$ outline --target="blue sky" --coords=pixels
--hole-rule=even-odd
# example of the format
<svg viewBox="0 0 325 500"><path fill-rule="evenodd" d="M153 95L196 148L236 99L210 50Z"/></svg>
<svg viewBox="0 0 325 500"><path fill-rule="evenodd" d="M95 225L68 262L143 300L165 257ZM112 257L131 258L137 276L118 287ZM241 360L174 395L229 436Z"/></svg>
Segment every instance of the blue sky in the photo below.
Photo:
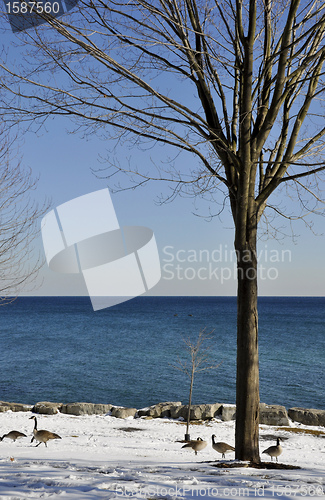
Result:
<svg viewBox="0 0 325 500"><path fill-rule="evenodd" d="M231 255L234 235L232 219L227 211L208 222L203 218L192 215L198 205L202 214L208 214L208 206L199 200L179 197L171 203L160 205L156 203L161 193L166 194L169 186L159 182L152 182L144 187L113 194L112 199L120 225L140 225L149 227L154 231L161 259L162 279L150 293L160 295L236 295L235 261ZM32 168L33 174L41 177L35 195L40 202L46 198L50 198L52 208L72 199L107 186L107 180L96 178L92 170L103 166L98 161L100 155L104 156L114 148L114 142L100 140L94 136L84 139L76 134L68 134L70 126L68 119L56 118L47 122L46 126L37 133L27 133L20 145L20 153L24 165ZM294 222L295 241L290 237L291 231L285 220L277 219L278 226L287 225L286 231L289 236L281 241L264 239L259 243L260 265L259 295L308 295L323 296L325 277L324 254L325 246L324 219L314 216L314 234L300 221ZM44 265L32 294L43 295L88 295L82 276L57 274ZM127 166L130 155L135 165L140 164L152 169L153 161L157 164L167 158L167 153L160 145L146 151L120 147L118 151L119 164ZM42 241L39 235L36 246L36 250L43 252ZM14 34L7 32L8 43L14 39ZM180 162L189 160L180 156Z"/></svg>
<svg viewBox="0 0 325 500"><path fill-rule="evenodd" d="M154 231L161 260L162 280L148 293L162 295L236 295L235 262L232 248L233 230L231 216L226 212L209 222L193 214L195 208L193 199L179 198L165 205L156 204L159 194L167 192L168 186L156 181L144 187L112 194L112 199L120 225L140 225L149 227ZM86 140L76 135L67 134L68 122L61 119L55 119L47 123L47 130L37 134L28 132L20 149L24 165L31 167L35 175L40 175L36 196L41 201L46 197L51 199L51 206L55 207L78 196L104 188L108 185L107 179L97 179L91 170L102 166L98 160L99 154L104 155L114 144L99 140L94 136ZM299 221L295 222L293 227L297 237L294 242L290 236L281 241L263 239L259 244L260 262L259 295L324 295L325 270L323 260L325 241L323 232L324 222L320 217L313 217L316 236ZM88 294L81 275L66 275L53 272L45 265L40 274L37 287L32 293L47 295ZM134 151L134 161L150 166L153 158L156 163L162 158L162 150L158 149L145 152ZM127 165L130 154L129 149L121 149L118 156L121 165ZM203 215L207 212L207 206L195 200ZM38 249L43 252L41 236L37 242ZM279 227L285 223L282 219L278 219Z"/></svg>

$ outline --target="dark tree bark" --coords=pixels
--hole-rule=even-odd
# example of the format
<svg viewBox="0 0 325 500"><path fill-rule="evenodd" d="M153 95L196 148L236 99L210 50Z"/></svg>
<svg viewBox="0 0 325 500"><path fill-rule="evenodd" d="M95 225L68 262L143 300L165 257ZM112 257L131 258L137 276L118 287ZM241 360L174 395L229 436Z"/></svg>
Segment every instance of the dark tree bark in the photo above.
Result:
<svg viewBox="0 0 325 500"><path fill-rule="evenodd" d="M252 216L245 233L242 237L236 233L237 275L238 282L237 297L237 366L236 389L236 458L243 460L251 460L255 462L259 462L259 385L258 327L257 296L257 267L256 236L257 232L256 217Z"/></svg>

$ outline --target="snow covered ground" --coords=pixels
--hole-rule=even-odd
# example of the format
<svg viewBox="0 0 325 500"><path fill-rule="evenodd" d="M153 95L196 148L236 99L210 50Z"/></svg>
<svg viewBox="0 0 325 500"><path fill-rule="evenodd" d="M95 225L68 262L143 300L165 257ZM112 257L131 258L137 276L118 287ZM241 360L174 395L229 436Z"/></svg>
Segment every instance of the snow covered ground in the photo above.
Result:
<svg viewBox="0 0 325 500"><path fill-rule="evenodd" d="M234 422L223 422L216 420L198 425L192 425L190 431L193 439L199 436L208 441L208 446L196 456L192 449L182 449L182 444L176 441L184 438L185 424L165 419L119 419L109 416L72 416L61 414L50 416L38 415L38 428L50 430L60 435L63 439L50 441L47 447L43 444L37 447L31 441L34 420L29 420L31 413L17 412L0 413L0 436L14 429L23 432L29 436L13 442L7 439L0 442L0 498L13 500L54 498L86 500L99 498L108 499L128 498L145 499L176 499L214 498L218 499L261 498L290 498L301 497L319 499L325 499L325 428L308 428L292 422L292 427L303 432L290 432L267 426L261 426L260 451L275 443L275 436L283 437L283 452L278 462L302 467L296 470L275 470L238 467L234 460L234 454L227 455L228 468L219 468L212 466L221 460L221 456L211 448L211 435L215 434L218 440L234 445ZM321 435L305 433L305 429L322 431ZM268 455L262 455L263 460L269 461Z"/></svg>

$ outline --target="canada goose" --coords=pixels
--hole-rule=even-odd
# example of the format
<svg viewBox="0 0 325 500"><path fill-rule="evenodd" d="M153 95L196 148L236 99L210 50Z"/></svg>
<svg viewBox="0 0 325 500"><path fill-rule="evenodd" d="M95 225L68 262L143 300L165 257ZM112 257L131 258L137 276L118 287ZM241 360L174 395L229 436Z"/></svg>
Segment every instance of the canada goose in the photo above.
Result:
<svg viewBox="0 0 325 500"><path fill-rule="evenodd" d="M275 445L271 446L262 452L263 453L267 454L271 457L271 461L272 461L272 457L276 457L276 462L278 462L278 456L280 456L283 450L280 444L280 438L277 438L277 445Z"/></svg>
<svg viewBox="0 0 325 500"><path fill-rule="evenodd" d="M4 434L1 438L0 436L0 441L1 441L5 438L7 438L13 440L15 443L16 439L18 439L23 437L27 437L26 434L22 433L18 431L13 430L6 434Z"/></svg>
<svg viewBox="0 0 325 500"><path fill-rule="evenodd" d="M46 430L37 430L37 420L35 416L31 416L30 419L34 419L35 423L34 422L33 437L31 440L32 443L34 439L39 442L36 446L36 447L40 445L43 442L47 448L47 441L53 439L63 439L58 435L56 434Z"/></svg>
<svg viewBox="0 0 325 500"><path fill-rule="evenodd" d="M207 442L203 440L201 439L203 438L198 437L197 440L192 440L185 444L182 448L191 448L195 451L195 455L197 455L197 452L204 449L207 445Z"/></svg>
<svg viewBox="0 0 325 500"><path fill-rule="evenodd" d="M215 439L216 435L212 435L212 446L214 450L222 454L222 458L225 458L225 454L230 452L234 452L235 450L236 449L232 446L224 442L216 442Z"/></svg>

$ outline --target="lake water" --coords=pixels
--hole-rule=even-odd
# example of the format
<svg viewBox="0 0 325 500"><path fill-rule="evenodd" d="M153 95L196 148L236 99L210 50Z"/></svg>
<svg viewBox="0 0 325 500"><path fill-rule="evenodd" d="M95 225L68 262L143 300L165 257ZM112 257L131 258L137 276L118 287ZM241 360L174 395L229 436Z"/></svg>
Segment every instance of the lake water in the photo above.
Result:
<svg viewBox="0 0 325 500"><path fill-rule="evenodd" d="M183 337L195 338L201 329L213 331L210 355L213 364L223 363L215 370L196 374L194 385L193 403L235 403L236 345L236 299L232 297L140 297L114 307L93 312L88 297L23 297L1 308L0 399L31 404L46 400L66 403L80 401L114 404L139 408L163 401L187 401L189 381L184 374L173 367L179 357L185 361L186 355ZM261 297L259 301L260 401L270 404L282 404L288 408L294 406L325 409L325 381L324 366L325 344L325 297Z"/></svg>

